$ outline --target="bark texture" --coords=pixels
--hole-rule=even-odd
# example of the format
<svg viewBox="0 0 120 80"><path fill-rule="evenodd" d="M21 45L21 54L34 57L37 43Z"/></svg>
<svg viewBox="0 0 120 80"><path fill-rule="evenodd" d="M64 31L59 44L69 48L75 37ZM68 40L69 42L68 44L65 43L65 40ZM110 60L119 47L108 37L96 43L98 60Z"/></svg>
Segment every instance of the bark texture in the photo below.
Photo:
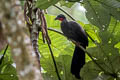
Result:
<svg viewBox="0 0 120 80"><path fill-rule="evenodd" d="M30 38L26 33L24 27L25 29L25 25L24 22L25 24L24 18L23 11L22 11L20 6L16 6L19 5L20 5L20 4L19 0L1 0L0 3L0 20L2 23L3 32L11 48L12 55L13 59L16 64L16 67L19 78L19 80L43 80L43 79L40 72L40 68L38 62L36 58L36 55L31 44L31 42Z"/></svg>

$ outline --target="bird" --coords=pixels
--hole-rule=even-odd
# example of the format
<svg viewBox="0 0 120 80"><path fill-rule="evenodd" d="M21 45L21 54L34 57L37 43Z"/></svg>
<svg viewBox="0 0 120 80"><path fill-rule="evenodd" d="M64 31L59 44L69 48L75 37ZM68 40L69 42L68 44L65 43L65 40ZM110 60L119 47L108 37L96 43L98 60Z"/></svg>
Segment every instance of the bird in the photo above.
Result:
<svg viewBox="0 0 120 80"><path fill-rule="evenodd" d="M68 21L64 15L62 14L60 14L54 19L57 20L61 21L61 29L65 37L66 36L68 39L73 40L78 43L80 43L81 47L82 46L85 50L88 45L88 37L85 31L84 30L77 22L73 21ZM80 71L83 66L85 63L85 52L80 48L76 45L75 46L75 47L72 59L71 66L71 72L76 78L80 79L81 78L80 75Z"/></svg>

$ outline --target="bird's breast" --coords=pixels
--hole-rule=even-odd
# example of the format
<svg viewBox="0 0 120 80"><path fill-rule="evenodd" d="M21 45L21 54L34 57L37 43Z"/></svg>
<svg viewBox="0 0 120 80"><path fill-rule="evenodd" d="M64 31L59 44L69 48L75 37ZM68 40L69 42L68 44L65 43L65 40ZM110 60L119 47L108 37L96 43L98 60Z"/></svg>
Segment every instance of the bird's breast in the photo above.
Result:
<svg viewBox="0 0 120 80"><path fill-rule="evenodd" d="M69 39L73 39L74 31L73 33L71 26L70 28L69 23L65 22L62 22L61 25L61 29L65 36Z"/></svg>

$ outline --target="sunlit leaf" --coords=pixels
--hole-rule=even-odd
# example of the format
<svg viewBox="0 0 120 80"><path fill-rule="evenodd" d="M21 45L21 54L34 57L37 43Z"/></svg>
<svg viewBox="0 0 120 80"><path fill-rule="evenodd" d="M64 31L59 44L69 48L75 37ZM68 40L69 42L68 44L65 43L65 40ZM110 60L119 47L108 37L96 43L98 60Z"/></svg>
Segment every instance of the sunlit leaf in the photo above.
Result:
<svg viewBox="0 0 120 80"><path fill-rule="evenodd" d="M69 8L71 8L74 3L75 2L66 2L65 0L61 0L59 3L62 5L60 6L65 6Z"/></svg>

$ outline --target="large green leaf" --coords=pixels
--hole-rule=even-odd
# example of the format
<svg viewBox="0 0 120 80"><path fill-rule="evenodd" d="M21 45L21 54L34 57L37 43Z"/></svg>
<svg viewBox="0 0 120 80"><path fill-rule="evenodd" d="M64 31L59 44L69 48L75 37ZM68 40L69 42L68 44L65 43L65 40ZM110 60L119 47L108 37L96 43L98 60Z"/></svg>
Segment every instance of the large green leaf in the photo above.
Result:
<svg viewBox="0 0 120 80"><path fill-rule="evenodd" d="M66 2L65 0L61 0L59 3L62 5L60 6L65 6L69 8L71 8L74 3L75 2Z"/></svg>
<svg viewBox="0 0 120 80"><path fill-rule="evenodd" d="M93 80L114 80L114 78L110 76L106 75L102 73L100 74L99 75L96 79Z"/></svg>
<svg viewBox="0 0 120 80"><path fill-rule="evenodd" d="M59 72L59 73L61 76L62 80L74 80L72 79L76 80L72 75L70 72L71 61L72 57L68 55L60 55L59 57L55 57L57 65ZM41 59L41 63L43 69L45 69L43 70L47 72L43 73L44 75L45 80L49 80L47 79L52 80L56 80L57 78L54 66L51 57L50 59L50 55L48 58L46 58L42 56Z"/></svg>
<svg viewBox="0 0 120 80"><path fill-rule="evenodd" d="M97 1L110 7L116 8L120 8L120 1L118 0L94 0Z"/></svg>
<svg viewBox="0 0 120 80"><path fill-rule="evenodd" d="M110 17L109 13L106 8L105 8L99 3L93 0L84 0L84 4L85 2L84 6L86 10L86 16L89 21L94 25L98 27L99 27L100 30L106 30L110 22Z"/></svg>
<svg viewBox="0 0 120 80"><path fill-rule="evenodd" d="M55 18L56 16L46 14L45 17L46 15L46 19L48 27L55 28L56 29L60 29L60 22L59 21L55 21Z"/></svg>
<svg viewBox="0 0 120 80"><path fill-rule="evenodd" d="M109 14L109 15L114 17L118 20L120 20L120 10L119 9L120 5L120 1L114 0L95 0L98 2L105 8L108 10Z"/></svg>
<svg viewBox="0 0 120 80"><path fill-rule="evenodd" d="M81 0L67 0L65 1L74 2L79 2Z"/></svg>
<svg viewBox="0 0 120 80"><path fill-rule="evenodd" d="M36 6L41 9L46 9L52 5L56 4L58 1L61 1L59 0L37 0Z"/></svg>
<svg viewBox="0 0 120 80"><path fill-rule="evenodd" d="M98 45L94 47L88 48L87 51L96 59L98 64L102 66L103 69L104 67L105 71L110 72L110 73L115 75L119 73L120 69L119 67L120 65L119 59L120 61L120 56L119 51L120 47L118 47L120 39L119 40L120 34L119 29L120 21L119 23L116 19L112 18L111 19L108 29L105 31L98 31L98 35L101 40L100 41ZM97 77L96 78L95 80L99 80L97 79L103 77L104 80L114 80L114 78L112 76L104 74L104 73L101 75L91 75L94 73L90 72L88 73L86 72L87 74L87 76L91 76L89 80L93 80L93 78ZM92 67L89 67L90 70L89 71L95 71L91 69L93 68ZM86 70L89 68L87 67L89 66L82 68ZM88 80L88 78L85 78L85 80ZM101 72L97 73L95 74L101 74L99 73ZM117 47L114 46L117 44ZM89 64L88 62L86 65ZM116 64L118 65L115 65Z"/></svg>
<svg viewBox="0 0 120 80"><path fill-rule="evenodd" d="M84 66L81 71L80 74L82 76L83 80L94 80L98 75L101 71L93 62L89 62L85 65Z"/></svg>
<svg viewBox="0 0 120 80"><path fill-rule="evenodd" d="M16 74L16 70L12 65L8 64L9 65L5 66L4 70L3 70L1 74L0 72L0 80L18 80L18 78Z"/></svg>
<svg viewBox="0 0 120 80"><path fill-rule="evenodd" d="M18 80L17 73L16 74L16 69L17 68L13 67L13 64L12 66L13 62L11 58L10 51L10 49L8 49L3 60L1 65L0 66L0 80Z"/></svg>

